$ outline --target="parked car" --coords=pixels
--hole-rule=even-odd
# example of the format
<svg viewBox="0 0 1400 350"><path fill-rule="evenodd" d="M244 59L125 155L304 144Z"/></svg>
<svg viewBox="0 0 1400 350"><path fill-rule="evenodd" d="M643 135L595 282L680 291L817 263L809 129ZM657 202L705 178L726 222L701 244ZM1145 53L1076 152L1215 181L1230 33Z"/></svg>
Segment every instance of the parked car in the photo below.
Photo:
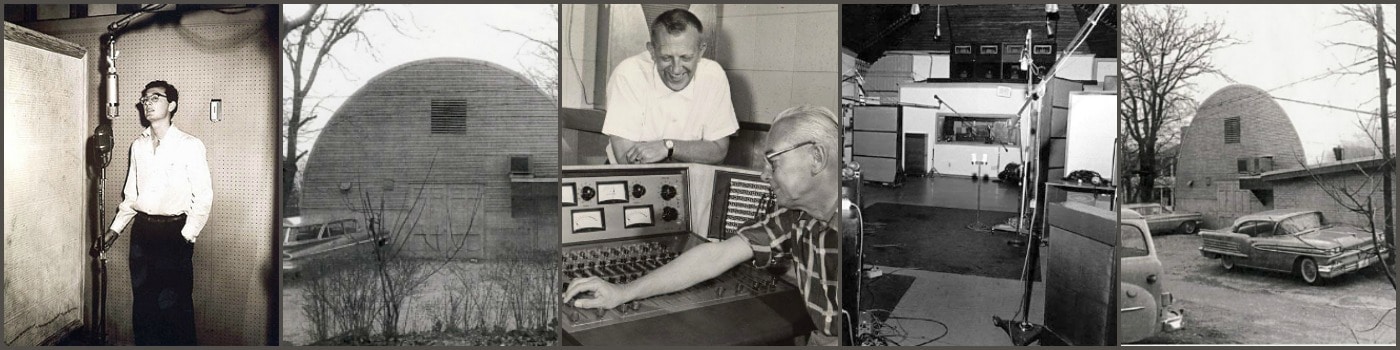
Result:
<svg viewBox="0 0 1400 350"><path fill-rule="evenodd" d="M1120 311L1118 322L1118 335L1120 343L1131 343L1140 341L1163 332L1175 331L1184 327L1184 310L1172 308L1174 301L1171 293L1167 291L1163 282L1164 268L1157 256L1154 241L1148 231L1148 224L1144 217L1132 211L1122 211L1120 219L1120 239L1119 248L1120 270L1119 274L1120 288L1118 300Z"/></svg>
<svg viewBox="0 0 1400 350"><path fill-rule="evenodd" d="M309 222L299 217L292 217L283 220L284 237L282 251L282 269L284 274L295 275L303 269L307 262L329 256L337 256L354 252L352 248L377 241L367 230L362 230L357 219L344 219L325 222Z"/></svg>
<svg viewBox="0 0 1400 350"><path fill-rule="evenodd" d="M1326 279L1362 269L1378 263L1381 255L1389 251L1382 245L1377 252L1373 234L1357 227L1330 224L1320 211L1295 209L1278 209L1247 215L1235 220L1231 227L1222 231L1201 231L1202 240L1201 253L1208 258L1219 258L1223 268L1230 270L1238 266L1296 274L1309 284L1320 284Z"/></svg>
<svg viewBox="0 0 1400 350"><path fill-rule="evenodd" d="M1203 222L1203 217L1202 213L1182 212L1176 212L1157 203L1134 203L1124 205L1123 208L1132 210L1143 217L1147 222L1150 229L1150 233L1154 235L1175 233L1188 234L1197 234L1200 226Z"/></svg>

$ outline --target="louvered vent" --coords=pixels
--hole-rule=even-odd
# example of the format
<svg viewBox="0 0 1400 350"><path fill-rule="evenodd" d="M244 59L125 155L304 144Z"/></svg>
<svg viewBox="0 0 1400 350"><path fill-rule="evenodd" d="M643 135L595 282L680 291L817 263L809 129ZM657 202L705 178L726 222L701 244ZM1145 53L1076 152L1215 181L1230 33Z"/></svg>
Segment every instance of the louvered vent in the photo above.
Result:
<svg viewBox="0 0 1400 350"><path fill-rule="evenodd" d="M467 101L463 100L431 100L431 134L466 134Z"/></svg>

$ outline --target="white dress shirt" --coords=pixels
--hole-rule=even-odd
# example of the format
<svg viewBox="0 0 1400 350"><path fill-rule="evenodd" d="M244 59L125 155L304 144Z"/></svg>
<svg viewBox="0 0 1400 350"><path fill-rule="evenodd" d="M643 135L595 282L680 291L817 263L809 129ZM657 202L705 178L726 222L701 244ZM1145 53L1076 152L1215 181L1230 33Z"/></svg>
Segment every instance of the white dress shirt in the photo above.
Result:
<svg viewBox="0 0 1400 350"><path fill-rule="evenodd" d="M125 199L119 204L117 214L111 226L112 231L122 231L139 211L151 215L170 216L184 214L188 216L180 234L193 243L207 222L212 204L212 187L205 146L199 139L171 125L156 147L151 129L147 128L140 137L133 141L130 150L130 165L123 193Z"/></svg>
<svg viewBox="0 0 1400 350"><path fill-rule="evenodd" d="M607 107L602 133L638 142L665 140L704 141L716 141L734 134L739 128L731 97L729 83L722 67L715 61L701 58L691 82L682 91L673 91L664 84L649 52L643 52L623 60L614 70L607 85Z"/></svg>

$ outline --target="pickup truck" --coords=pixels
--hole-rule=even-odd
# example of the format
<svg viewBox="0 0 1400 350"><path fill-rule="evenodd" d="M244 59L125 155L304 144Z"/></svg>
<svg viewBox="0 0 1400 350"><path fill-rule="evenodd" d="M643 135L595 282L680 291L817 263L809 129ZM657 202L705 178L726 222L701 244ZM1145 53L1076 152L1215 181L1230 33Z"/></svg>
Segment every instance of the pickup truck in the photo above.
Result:
<svg viewBox="0 0 1400 350"><path fill-rule="evenodd" d="M1218 258L1226 270L1242 267L1296 274L1306 283L1316 285L1327 279L1365 268L1380 262L1380 257L1388 251L1383 245L1377 249L1373 233L1356 227L1330 224L1320 211L1297 209L1278 209L1241 216L1228 228L1220 231L1202 230L1199 235L1202 239L1200 251L1206 258Z"/></svg>

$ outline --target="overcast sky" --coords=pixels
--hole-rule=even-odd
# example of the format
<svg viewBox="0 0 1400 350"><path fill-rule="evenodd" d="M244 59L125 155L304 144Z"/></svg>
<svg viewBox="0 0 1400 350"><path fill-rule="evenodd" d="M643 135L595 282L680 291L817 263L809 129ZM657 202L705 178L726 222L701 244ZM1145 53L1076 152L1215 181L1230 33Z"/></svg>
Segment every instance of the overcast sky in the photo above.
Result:
<svg viewBox="0 0 1400 350"><path fill-rule="evenodd" d="M1328 47L1329 42L1347 42L1376 45L1376 33L1370 27L1357 23L1342 24L1347 18L1335 13L1342 5L1185 5L1194 18L1222 21L1226 32L1245 43L1218 51L1213 60L1226 75L1240 83L1253 85L1267 91L1301 81L1305 82L1271 91L1277 97L1368 111L1379 108L1379 88L1377 76L1326 77L1312 81L1305 80L1368 58L1370 67L1376 66L1374 53L1360 53L1351 48ZM1329 149L1344 139L1358 139L1357 113L1348 112L1285 101L1278 101L1288 113L1300 135L1310 159L1330 153ZM1231 82L1221 77L1209 76L1196 79L1197 88L1194 92L1198 102ZM1395 27L1395 6L1385 6L1386 26ZM1391 90L1390 106L1394 114L1395 90ZM1395 73L1392 69L1387 75L1395 81Z"/></svg>
<svg viewBox="0 0 1400 350"><path fill-rule="evenodd" d="M317 130L349 96L378 74L402 64L423 59L442 57L462 57L489 61L520 72L531 66L557 71L557 63L537 59L529 53L535 46L523 38L495 30L491 26L517 31L541 40L558 40L558 22L550 8L555 5L378 5L388 11L396 14L408 24L401 28L402 34L395 30L382 14L363 19L359 26L367 35L377 56L368 54L371 48L363 45L358 46L348 38L340 43L332 52L347 69L325 68L320 74L307 101L308 106L315 103L314 99L325 98L318 113L321 117L310 126ZM299 16L309 5L288 4L283 7L284 17ZM290 75L284 64L284 89L290 89ZM300 149L310 149L311 144L304 144Z"/></svg>

